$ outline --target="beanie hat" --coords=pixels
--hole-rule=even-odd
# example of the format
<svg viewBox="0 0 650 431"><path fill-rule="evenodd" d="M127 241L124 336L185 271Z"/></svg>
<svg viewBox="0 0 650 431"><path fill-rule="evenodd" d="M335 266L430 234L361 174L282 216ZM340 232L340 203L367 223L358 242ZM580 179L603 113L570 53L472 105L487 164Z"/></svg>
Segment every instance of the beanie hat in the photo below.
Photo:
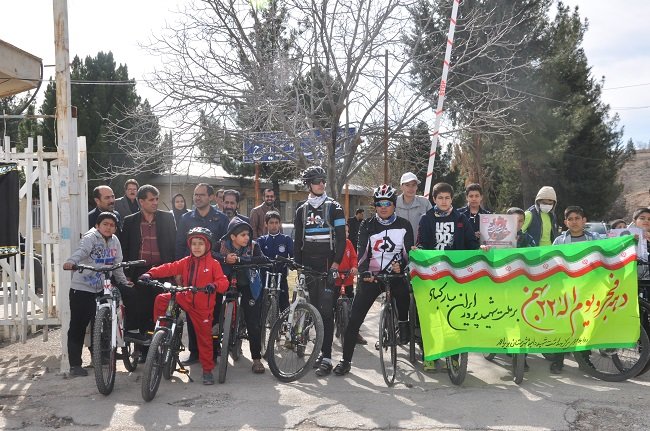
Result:
<svg viewBox="0 0 650 431"><path fill-rule="evenodd" d="M546 199L551 200L555 202L557 202L556 192L555 191L553 187L549 186L545 186L541 187L536 196L535 201L536 202L542 199Z"/></svg>

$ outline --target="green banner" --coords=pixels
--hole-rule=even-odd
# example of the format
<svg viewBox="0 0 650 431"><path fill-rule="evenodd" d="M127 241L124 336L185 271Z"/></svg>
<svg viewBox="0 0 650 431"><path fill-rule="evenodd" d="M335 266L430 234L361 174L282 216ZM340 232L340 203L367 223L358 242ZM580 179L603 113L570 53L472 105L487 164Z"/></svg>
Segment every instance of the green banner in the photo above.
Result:
<svg viewBox="0 0 650 431"><path fill-rule="evenodd" d="M640 333L635 241L632 235L616 238L566 245L516 249L493 249L489 251L441 251L415 250L410 252L411 281L418 310L426 361L464 352L524 353L565 352L601 348L629 347L636 343Z"/></svg>

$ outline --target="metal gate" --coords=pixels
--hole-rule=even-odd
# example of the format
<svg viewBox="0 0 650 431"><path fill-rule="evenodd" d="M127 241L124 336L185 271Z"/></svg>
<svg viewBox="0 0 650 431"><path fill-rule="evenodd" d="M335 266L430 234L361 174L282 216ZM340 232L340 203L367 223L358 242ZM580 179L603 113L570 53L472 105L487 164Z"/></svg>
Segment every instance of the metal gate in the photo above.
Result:
<svg viewBox="0 0 650 431"><path fill-rule="evenodd" d="M61 277L69 277L69 274L62 274L62 262L68 257L60 255L59 194L58 154L54 152L43 152L42 136L37 138L37 148L34 152L34 138L28 138L28 144L24 152L18 152L11 145L9 137L5 137L4 146L0 146L0 161L16 163L26 178L19 191L20 211L20 231L24 238L24 248L19 255L0 260L0 338L25 341L29 331L36 332L39 327L43 328L43 340L47 340L49 325L61 325L60 310L56 304L67 303L67 298L61 298L63 294L67 295L67 289L61 289ZM87 202L87 191L85 137L79 137L78 142L80 151L79 158L80 188L81 202ZM87 231L87 215L84 211L81 218L83 232ZM40 244L40 258L35 252L34 244ZM33 191L36 186L38 191L38 199L33 199ZM33 222L35 217L39 220L40 229L35 227Z"/></svg>

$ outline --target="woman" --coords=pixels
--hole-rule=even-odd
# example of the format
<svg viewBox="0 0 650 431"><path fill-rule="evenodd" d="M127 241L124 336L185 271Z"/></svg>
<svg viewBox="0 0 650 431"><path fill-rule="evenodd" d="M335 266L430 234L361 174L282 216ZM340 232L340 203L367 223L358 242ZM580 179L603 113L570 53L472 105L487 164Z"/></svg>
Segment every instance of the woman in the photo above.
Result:
<svg viewBox="0 0 650 431"><path fill-rule="evenodd" d="M189 212L186 206L186 202L184 196L179 193L173 197L172 202L172 211L177 227L183 214Z"/></svg>

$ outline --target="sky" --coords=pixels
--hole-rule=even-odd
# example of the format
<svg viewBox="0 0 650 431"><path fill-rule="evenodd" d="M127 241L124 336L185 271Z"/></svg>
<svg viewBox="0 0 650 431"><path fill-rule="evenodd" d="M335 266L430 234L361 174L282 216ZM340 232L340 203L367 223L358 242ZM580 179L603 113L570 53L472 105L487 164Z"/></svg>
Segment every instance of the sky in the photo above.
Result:
<svg viewBox="0 0 650 431"><path fill-rule="evenodd" d="M589 19L589 28L584 41L584 48L595 78L606 77L602 100L610 105L612 113L618 113L625 130L625 141L631 138L638 144L650 144L650 53L650 0L628 0L624 2L614 2L602 0L565 0L566 5L579 6L581 17ZM116 62L127 64L130 76L141 81L161 64L160 59L143 50L140 45L150 40L152 34L159 34L166 23L173 24L174 16L172 12L182 0L114 0L108 1L86 0L68 0L70 56L94 56L100 51L112 51ZM42 58L44 65L54 65L54 40L52 10L52 2L44 0L28 0L12 1L4 0L1 9L0 39ZM155 104L161 96L142 82L136 86L139 95ZM44 74L46 78L54 75L54 67L46 67Z"/></svg>

